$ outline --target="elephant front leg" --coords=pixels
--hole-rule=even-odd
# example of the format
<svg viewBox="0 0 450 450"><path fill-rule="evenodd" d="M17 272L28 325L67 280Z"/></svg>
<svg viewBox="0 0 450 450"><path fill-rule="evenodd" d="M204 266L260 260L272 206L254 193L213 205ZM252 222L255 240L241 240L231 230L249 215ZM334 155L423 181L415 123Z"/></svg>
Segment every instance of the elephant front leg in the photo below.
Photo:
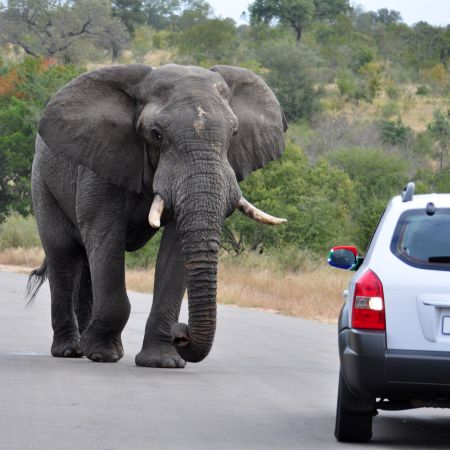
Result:
<svg viewBox="0 0 450 450"><path fill-rule="evenodd" d="M181 246L175 228L175 223L171 222L165 226L157 259L155 275L155 284L151 312L147 321L142 349L136 356L136 365L147 367L180 368L185 367L185 362L177 353L171 342L171 326L178 321L181 303L186 288L184 262L181 252Z"/></svg>
<svg viewBox="0 0 450 450"><path fill-rule="evenodd" d="M125 275L124 258L126 235L126 198L123 189L108 183L89 169L79 166L78 171L76 206L77 218L82 240L85 248L90 270L90 278L93 300L91 318L87 327L83 332L80 339L80 347L86 357L97 362L116 362L124 355L121 339L121 333L129 317L130 311L130 306L125 287ZM80 328L85 327L89 314L89 304L87 310L79 309ZM85 290L89 282L87 274L85 274Z"/></svg>

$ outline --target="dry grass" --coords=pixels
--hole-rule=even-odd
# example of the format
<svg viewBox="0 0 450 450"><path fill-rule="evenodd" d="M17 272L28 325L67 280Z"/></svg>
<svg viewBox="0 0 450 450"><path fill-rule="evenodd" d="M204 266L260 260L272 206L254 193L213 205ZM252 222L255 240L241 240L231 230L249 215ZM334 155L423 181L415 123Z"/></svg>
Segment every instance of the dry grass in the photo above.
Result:
<svg viewBox="0 0 450 450"><path fill-rule="evenodd" d="M450 99L445 96L419 96L415 95L416 85L408 89L400 99L393 101L397 105L402 121L413 130L417 132L421 132L425 130L428 123L432 121L434 111L438 110L446 112L450 105ZM378 119L384 108L392 101L385 95L380 95L371 103L364 102L339 104L339 108L334 113L344 117L350 121L363 118L374 120Z"/></svg>
<svg viewBox="0 0 450 450"><path fill-rule="evenodd" d="M152 267L151 269L139 270L135 269L126 271L126 282L127 288L134 291L148 293L153 292L154 278L154 270Z"/></svg>
<svg viewBox="0 0 450 450"><path fill-rule="evenodd" d="M342 293L350 277L348 272L340 271L326 268L326 267L312 271L293 273L280 272L269 269L242 267L226 264L222 264L219 269L218 300L222 303L235 304L239 306L269 309L283 314L329 322L336 322L343 302Z"/></svg>
<svg viewBox="0 0 450 450"><path fill-rule="evenodd" d="M252 267L248 263L244 266L224 260L219 266L218 287L218 303L231 304L243 307L260 308L283 314L328 322L336 322L343 300L341 294L349 280L351 273L330 269L326 267L311 271L297 272L283 272L270 267ZM43 258L43 251L38 248L27 249L17 248L0 251L0 269L7 269L17 271L27 271L40 265ZM150 293L153 289L154 268L145 270L127 270L126 281L128 289L140 292Z"/></svg>
<svg viewBox="0 0 450 450"><path fill-rule="evenodd" d="M144 57L144 63L149 65L153 67L158 67L164 64L166 64L172 61L175 56L169 51L161 49L154 49L146 54Z"/></svg>
<svg viewBox="0 0 450 450"><path fill-rule="evenodd" d="M273 269L257 267L253 268L222 262L219 267L218 284L218 302L251 308L260 308L287 315L328 322L336 322L343 302L342 293L349 281L351 274L347 272L325 268L299 273L284 273ZM128 270L126 274L127 287L132 290L140 292L152 292L153 288L154 269L146 270Z"/></svg>
<svg viewBox="0 0 450 450"><path fill-rule="evenodd" d="M39 247L29 248L25 248L20 247L16 248L10 248L0 251L0 264L3 265L16 266L20 266L24 268L36 268L40 266L44 258L44 254L43 250Z"/></svg>

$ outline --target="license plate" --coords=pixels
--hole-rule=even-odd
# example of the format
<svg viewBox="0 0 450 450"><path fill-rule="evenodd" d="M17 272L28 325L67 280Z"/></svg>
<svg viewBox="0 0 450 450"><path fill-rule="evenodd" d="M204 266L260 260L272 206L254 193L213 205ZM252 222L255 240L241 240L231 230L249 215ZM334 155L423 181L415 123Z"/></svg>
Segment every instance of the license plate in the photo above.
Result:
<svg viewBox="0 0 450 450"><path fill-rule="evenodd" d="M450 316L444 316L443 319L442 329L442 333L446 335L450 335Z"/></svg>

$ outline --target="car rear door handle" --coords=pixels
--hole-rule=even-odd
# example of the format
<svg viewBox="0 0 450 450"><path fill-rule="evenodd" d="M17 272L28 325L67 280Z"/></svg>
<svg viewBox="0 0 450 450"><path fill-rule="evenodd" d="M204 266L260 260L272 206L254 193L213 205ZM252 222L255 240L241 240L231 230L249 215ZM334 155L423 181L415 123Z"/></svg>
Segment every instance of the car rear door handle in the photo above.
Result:
<svg viewBox="0 0 450 450"><path fill-rule="evenodd" d="M430 306L438 308L450 308L450 296L447 294L419 294L416 299L421 303L426 306Z"/></svg>
<svg viewBox="0 0 450 450"><path fill-rule="evenodd" d="M427 306L432 306L440 308L450 308L450 301L423 301L423 304Z"/></svg>

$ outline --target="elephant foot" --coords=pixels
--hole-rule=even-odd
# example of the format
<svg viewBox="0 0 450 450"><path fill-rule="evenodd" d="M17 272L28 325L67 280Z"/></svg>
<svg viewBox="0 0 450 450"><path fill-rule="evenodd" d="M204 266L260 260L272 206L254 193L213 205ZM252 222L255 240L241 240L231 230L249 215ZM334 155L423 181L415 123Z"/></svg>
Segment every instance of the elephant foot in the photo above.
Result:
<svg viewBox="0 0 450 450"><path fill-rule="evenodd" d="M178 354L173 346L165 344L154 344L144 348L135 356L135 362L137 366L145 367L166 368L185 368L186 363Z"/></svg>
<svg viewBox="0 0 450 450"><path fill-rule="evenodd" d="M95 332L88 329L82 334L80 341L80 346L82 351L87 358L95 362L117 362L123 357L124 352L121 340L120 333L105 333Z"/></svg>
<svg viewBox="0 0 450 450"><path fill-rule="evenodd" d="M77 337L64 338L60 338L54 337L53 342L51 348L51 352L52 356L57 357L75 358L79 358L83 356L83 354L80 348L79 341Z"/></svg>

